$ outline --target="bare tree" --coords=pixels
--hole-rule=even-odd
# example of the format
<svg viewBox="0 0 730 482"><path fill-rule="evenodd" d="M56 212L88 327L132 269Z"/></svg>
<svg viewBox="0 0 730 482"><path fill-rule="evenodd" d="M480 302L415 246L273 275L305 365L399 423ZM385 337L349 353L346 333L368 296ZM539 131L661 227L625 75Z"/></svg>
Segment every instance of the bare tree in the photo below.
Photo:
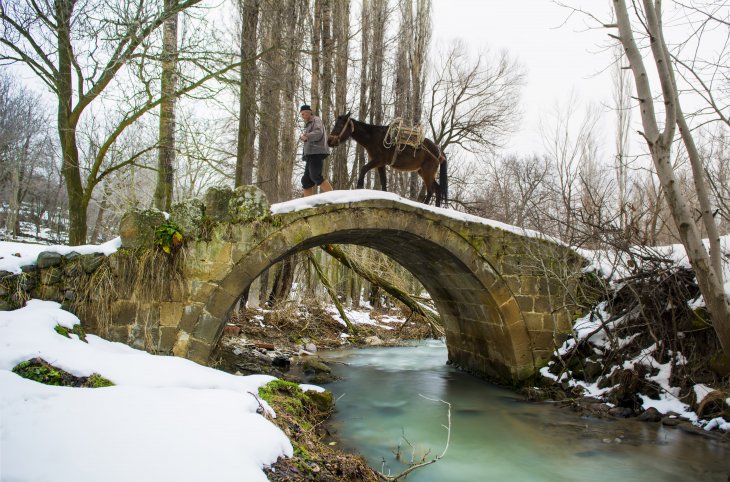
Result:
<svg viewBox="0 0 730 482"><path fill-rule="evenodd" d="M534 156L510 156L503 158L493 157L483 162L484 170L480 180L477 213L491 219L518 226L533 229L542 228L538 207L548 202L550 195L549 187L552 182L548 179L551 175L550 165L544 157Z"/></svg>
<svg viewBox="0 0 730 482"><path fill-rule="evenodd" d="M44 197L51 192L46 192L37 185L39 178L46 177L53 180L53 171L52 148L49 142L49 134L44 127L48 122L48 116L39 96L22 87L14 78L0 73L0 187L0 199L8 203L5 227L8 233L16 236L20 234L20 209L28 194Z"/></svg>
<svg viewBox="0 0 730 482"><path fill-rule="evenodd" d="M554 223L553 228L548 231L567 241L573 238L579 221L573 217L578 214L582 195L581 169L593 161L596 155L595 127L599 117L599 111L594 105L588 106L582 116L578 111L579 104L573 92L563 106L557 106L548 120L541 121L541 129L547 158L555 175L555 182L551 187L553 195L549 204L541 206L546 215L551 213Z"/></svg>
<svg viewBox="0 0 730 482"><path fill-rule="evenodd" d="M638 47L629 10L625 0L613 0L617 23L610 26L618 29L617 39L622 44L633 73L643 126L642 135L648 147L682 242L686 250L715 329L726 356L730 357L730 311L723 285L723 277L719 261L719 238L714 220L710 212L704 212L709 205L704 174L700 166L696 166L700 161L691 132L688 127L680 106L678 90L670 54L664 36L661 13L662 1L643 0L640 20L646 32L652 58L660 83L661 95L660 99L664 110L662 128L658 127L660 122L642 51ZM681 191L671 161L671 150L677 126L679 128L682 140L689 153L694 181L703 211L702 218L709 235L711 257L702 241L701 234L695 223L686 199Z"/></svg>
<svg viewBox="0 0 730 482"><path fill-rule="evenodd" d="M146 73L146 64L160 60L150 40L168 18L199 4L201 0L182 0L167 8L159 1L127 0L113 4L99 0L80 3L72 0L24 0L0 6L0 20L4 28L0 42L0 62L25 64L53 93L58 101L57 125L62 155L62 171L68 195L70 228L69 239L71 244L84 243L87 232L87 209L95 187L108 175L133 163L138 156L133 156L118 164L105 163L108 151L124 130L161 104L162 98L158 89L153 89L150 82L141 82L139 91L128 94L130 107L100 147L94 159L89 159L87 168L82 169L76 129L82 116L102 95L113 88L125 66L133 62L140 73ZM209 63L208 69L193 78L186 78L175 92L174 97L182 95L236 67L237 62L215 66Z"/></svg>
<svg viewBox="0 0 730 482"><path fill-rule="evenodd" d="M520 116L519 105L519 90L524 80L523 68L504 51L495 58L491 58L487 52L479 54L476 58L470 58L466 48L461 42L454 42L449 47L433 70L435 74L431 89L428 117L434 141L444 149L452 145L471 151L498 148L514 127Z"/></svg>

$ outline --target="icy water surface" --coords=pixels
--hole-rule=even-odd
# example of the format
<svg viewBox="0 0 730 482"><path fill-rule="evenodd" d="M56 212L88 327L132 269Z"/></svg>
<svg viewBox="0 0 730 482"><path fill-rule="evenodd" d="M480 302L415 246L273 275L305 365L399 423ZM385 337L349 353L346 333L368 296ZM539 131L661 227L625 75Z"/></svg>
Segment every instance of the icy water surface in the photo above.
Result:
<svg viewBox="0 0 730 482"><path fill-rule="evenodd" d="M656 424L619 420L603 420L581 417L566 409L547 404L529 403L511 391L492 385L446 365L447 355L444 343L432 341L412 347L359 349L322 353L323 358L335 363L334 372L345 379L326 385L338 399L333 423L337 438L343 447L363 454L375 468L380 468L385 460L385 472L398 473L406 468L393 456L399 447L403 458L420 460L429 449L428 460L443 452L446 443L448 407L435 399L451 403L451 441L445 457L436 463L410 474L406 480L418 482L490 482L576 481L605 482L710 481L726 482L730 473L730 452L727 445Z"/></svg>

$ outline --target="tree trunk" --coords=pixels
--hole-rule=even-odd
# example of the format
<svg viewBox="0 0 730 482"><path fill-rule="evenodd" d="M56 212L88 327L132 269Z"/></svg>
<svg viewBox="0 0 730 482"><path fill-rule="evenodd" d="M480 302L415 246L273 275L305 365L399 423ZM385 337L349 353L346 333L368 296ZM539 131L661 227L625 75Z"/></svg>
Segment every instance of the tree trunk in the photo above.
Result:
<svg viewBox="0 0 730 482"><path fill-rule="evenodd" d="M363 0L361 12L361 49L359 107L358 118L363 119L367 119L368 115L368 79L369 59L370 55L369 50L369 40L372 35L372 31L370 19L370 0ZM350 179L355 180L366 162L364 149L360 144L356 144L355 161Z"/></svg>
<svg viewBox="0 0 730 482"><path fill-rule="evenodd" d="M264 49L268 51L263 55L263 64L261 86L261 108L259 113L260 121L259 161L257 185L263 190L271 203L280 201L280 188L278 178L278 164L280 160L280 147L279 143L281 124L281 78L283 67L281 50L282 34L281 22L282 18L282 6L277 0L271 0L264 3L262 11L263 17L262 22Z"/></svg>
<svg viewBox="0 0 730 482"><path fill-rule="evenodd" d="M154 198L155 205L159 210L169 212L172 204L174 177L174 168L176 155L175 150L175 130L176 126L175 111L176 98L174 94L176 89L177 77L177 34L178 16L174 13L163 22L163 37L161 85L161 94L159 132L158 163L157 182ZM168 11L177 5L177 0L165 0L165 10Z"/></svg>
<svg viewBox="0 0 730 482"><path fill-rule="evenodd" d="M107 183L103 191L102 198L99 209L94 226L90 239L91 243L96 243L100 241L101 233L103 226L103 221L105 213L108 207L109 200L111 195L111 191Z"/></svg>
<svg viewBox="0 0 730 482"><path fill-rule="evenodd" d="M311 70L312 74L310 90L310 105L314 113L320 113L320 94L319 90L320 78L320 52L321 32L322 0L315 0L314 7L311 49Z"/></svg>
<svg viewBox="0 0 730 482"><path fill-rule="evenodd" d="M58 54L58 67L55 80L58 93L58 111L57 120L62 156L62 164L61 171L65 181L68 196L69 216L69 245L81 245L86 243L87 229L87 218L86 209L87 205L84 201L84 189L81 178L79 164L79 153L76 138L76 119L72 117L72 102L73 98L72 75L72 54L70 37L72 12L75 1L70 0L57 0L56 5L57 36Z"/></svg>
<svg viewBox="0 0 730 482"><path fill-rule="evenodd" d="M259 0L240 0L242 29L241 34L241 70L239 96L239 114L235 187L253 184L253 174L255 154L254 149L255 140L257 69L255 58L256 50L259 9Z"/></svg>
<svg viewBox="0 0 730 482"><path fill-rule="evenodd" d="M674 173L670 153L676 124L680 122L677 117L681 110L678 105L678 93L661 25L661 1L643 0L647 28L651 39L651 48L660 81L665 110L664 131L659 130L651 89L641 53L636 45L625 0L612 0L616 13L620 39L633 72L644 130L643 134L651 153L654 164L683 245L694 271L714 327L725 355L730 359L730 310L721 280L713 267L684 195ZM682 136L692 136L687 129Z"/></svg>
<svg viewBox="0 0 730 482"><path fill-rule="evenodd" d="M337 0L334 6L334 34L336 57L335 80L335 116L347 111L347 95L349 30L350 0ZM333 185L340 189L349 189L347 166L348 149L341 148L334 151L332 156L333 160Z"/></svg>
<svg viewBox="0 0 730 482"><path fill-rule="evenodd" d="M301 26L306 13L307 3L296 0L288 0L284 12L285 19L282 25L284 32L283 37L285 69L282 76L284 106L282 110L283 120L283 127L280 134L281 158L278 164L278 182L280 187L281 199L291 199L293 190L292 182L294 162L298 155L297 152L298 146L295 132L298 113L297 94L301 78L298 65L300 65L302 41L305 35Z"/></svg>
<svg viewBox="0 0 730 482"><path fill-rule="evenodd" d="M333 66L335 53L332 32L332 0L321 0L321 55L322 71L320 80L321 82L321 104L320 115L323 121L324 127L331 125L330 120L334 117L332 116L333 108ZM331 157L325 159L323 170L323 176L328 179L332 179L332 168Z"/></svg>
<svg viewBox="0 0 730 482"><path fill-rule="evenodd" d="M387 0L370 0L371 12L369 16L372 36L372 47L370 51L370 58L369 62L370 66L369 79L370 92L369 101L369 121L373 124L382 125L384 116L383 109L383 67L385 60L385 26L388 21ZM371 170L367 177L365 187L369 188L373 187L372 174Z"/></svg>

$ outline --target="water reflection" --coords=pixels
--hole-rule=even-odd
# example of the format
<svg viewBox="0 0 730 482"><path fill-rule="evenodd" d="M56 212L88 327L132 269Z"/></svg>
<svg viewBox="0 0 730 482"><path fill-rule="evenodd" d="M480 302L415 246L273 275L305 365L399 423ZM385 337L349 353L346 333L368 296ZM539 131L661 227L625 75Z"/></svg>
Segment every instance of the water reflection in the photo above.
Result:
<svg viewBox="0 0 730 482"><path fill-rule="evenodd" d="M730 465L726 446L654 424L631 421L582 418L566 410L546 404L528 403L512 392L486 383L446 365L447 353L443 343L431 341L418 346L399 348L372 348L322 354L330 361L339 361L334 370L343 380L328 385L338 399L334 427L341 442L345 447L361 453L378 469L384 461L393 474L406 468L393 455L398 451L408 459L418 460L430 450L429 459L443 451L446 441L447 407L438 400L451 402L451 442L446 457L437 463L408 476L408 481L520 481L594 481L598 482L657 481L727 481Z"/></svg>

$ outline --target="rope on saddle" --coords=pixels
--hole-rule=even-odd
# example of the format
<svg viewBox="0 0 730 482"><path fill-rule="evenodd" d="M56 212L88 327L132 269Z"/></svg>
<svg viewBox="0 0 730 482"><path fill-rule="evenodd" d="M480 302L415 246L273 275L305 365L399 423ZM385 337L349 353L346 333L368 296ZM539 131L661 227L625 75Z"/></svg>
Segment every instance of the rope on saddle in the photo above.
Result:
<svg viewBox="0 0 730 482"><path fill-rule="evenodd" d="M416 150L424 148L423 143L425 136L424 130L420 125L410 126L404 126L402 118L398 117L390 124L383 141L383 144L386 149L390 148L394 148L393 157L389 165L393 166L399 153L409 146L414 149L414 157Z"/></svg>

